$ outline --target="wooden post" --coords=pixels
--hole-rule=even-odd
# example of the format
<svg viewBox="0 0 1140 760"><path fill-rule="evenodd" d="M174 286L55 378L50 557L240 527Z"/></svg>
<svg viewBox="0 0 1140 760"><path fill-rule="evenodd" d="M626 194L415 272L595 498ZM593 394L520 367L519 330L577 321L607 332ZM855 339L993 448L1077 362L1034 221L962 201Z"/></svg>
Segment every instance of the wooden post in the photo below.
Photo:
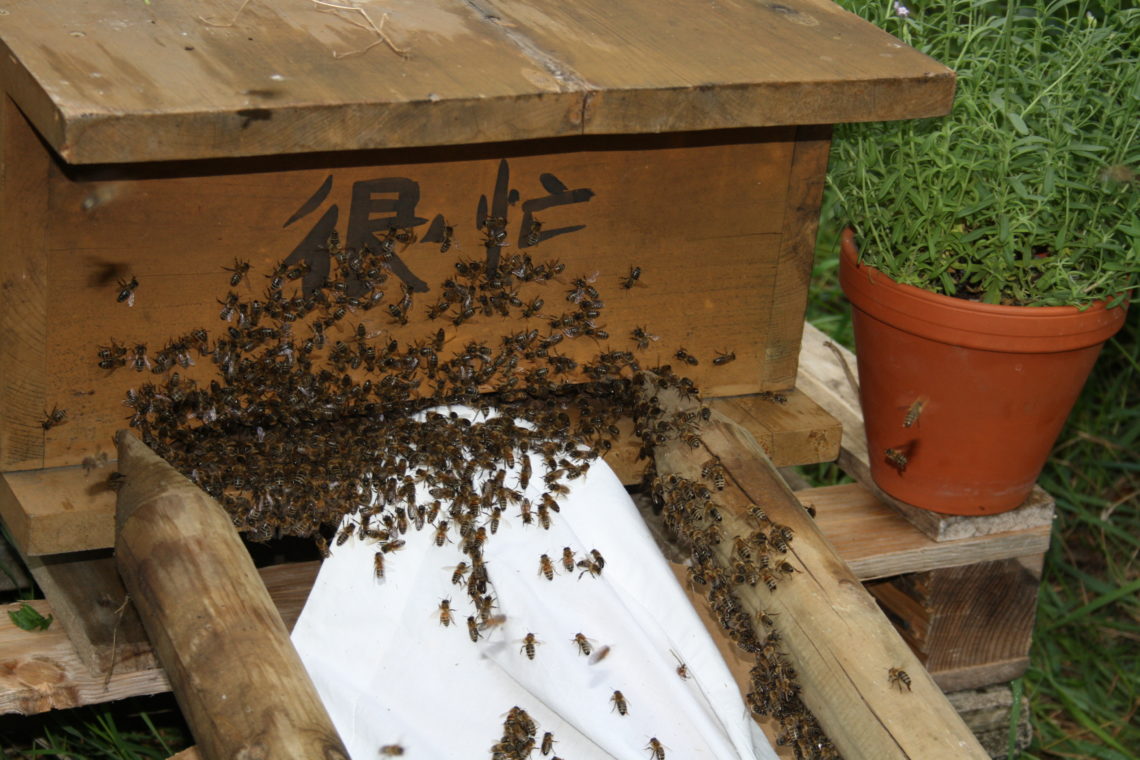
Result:
<svg viewBox="0 0 1140 760"><path fill-rule="evenodd" d="M116 555L120 572L197 741L204 760L224 760L264 758L307 760L347 760L348 756L292 643L285 627L231 521L218 504L127 432L118 433L119 470L125 477L118 495Z"/></svg>
<svg viewBox="0 0 1140 760"><path fill-rule="evenodd" d="M733 590L751 616L764 609L776 622L781 645L795 669L802 689L801 698L846 760L957 760L989 757L911 651L792 494L753 437L733 421L714 411L711 420L701 427L699 448L679 439L657 446L654 458L663 477L671 473L699 482L703 465L712 455L719 456L727 475L725 488L716 495L723 539L711 548L725 567L733 566L733 536L749 536L758 527L747 512L751 505L760 505L770 520L795 531L788 555L776 555L776 560L789 560L798 571L780 580L776 591L770 592L763 583L734 585ZM657 401L667 413L698 409L696 402L681 401L673 391L660 391ZM890 668L901 668L910 675L910 689L890 682Z"/></svg>

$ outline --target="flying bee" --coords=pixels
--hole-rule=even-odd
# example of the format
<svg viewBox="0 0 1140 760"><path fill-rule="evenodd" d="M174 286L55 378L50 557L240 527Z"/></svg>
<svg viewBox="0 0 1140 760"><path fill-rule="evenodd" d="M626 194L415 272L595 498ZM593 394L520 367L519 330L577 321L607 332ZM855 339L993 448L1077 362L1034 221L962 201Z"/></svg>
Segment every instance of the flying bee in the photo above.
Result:
<svg viewBox="0 0 1140 760"><path fill-rule="evenodd" d="M905 472L909 463L908 457L900 450L893 448L887 448L884 453L885 458L888 464L897 470L900 475Z"/></svg>
<svg viewBox="0 0 1140 760"><path fill-rule="evenodd" d="M699 364L699 360L694 356L690 354L683 348L679 348L674 355L675 358L688 364L691 366L695 366Z"/></svg>
<svg viewBox="0 0 1140 760"><path fill-rule="evenodd" d="M652 737L649 741L645 748L649 750L651 760L665 760L666 756L664 747L656 737Z"/></svg>
<svg viewBox="0 0 1140 760"><path fill-rule="evenodd" d="M553 581L554 569L553 564L549 556L545 553L540 556L540 569L539 574L545 576L548 581Z"/></svg>
<svg viewBox="0 0 1140 760"><path fill-rule="evenodd" d="M242 280L246 278L251 266L249 262L234 257L234 267L223 267L224 271L231 272L230 283L230 287L236 287L240 284Z"/></svg>
<svg viewBox="0 0 1140 760"><path fill-rule="evenodd" d="M384 553L381 551L376 551L374 557L374 571L376 579L381 580L384 578L385 563L384 562Z"/></svg>
<svg viewBox="0 0 1140 760"><path fill-rule="evenodd" d="M41 427L45 432L56 426L64 423L67 419L67 409L58 409L58 406L54 406L50 412L45 411L45 418L41 423Z"/></svg>
<svg viewBox="0 0 1140 760"><path fill-rule="evenodd" d="M446 627L450 626L452 623L452 610L450 606L450 599L445 598L440 601L438 608L440 624Z"/></svg>
<svg viewBox="0 0 1140 760"><path fill-rule="evenodd" d="M128 306L133 306L135 301L135 292L139 284L136 277L133 274L128 282L122 279L118 280L119 291L116 299L118 303L127 302Z"/></svg>
<svg viewBox="0 0 1140 760"><path fill-rule="evenodd" d="M637 266L631 266L628 274L620 279L620 284L623 289L631 289L637 284L642 273L641 267Z"/></svg>
<svg viewBox="0 0 1140 760"><path fill-rule="evenodd" d="M684 680L688 680L690 677L687 666L673 650L669 650L672 655L678 662L678 666L676 669L678 676Z"/></svg>
<svg viewBox="0 0 1140 760"><path fill-rule="evenodd" d="M507 616L503 614L488 616L480 623L479 628L480 630L484 630L506 624Z"/></svg>
<svg viewBox="0 0 1140 760"><path fill-rule="evenodd" d="M108 456L106 452L99 452L97 455L85 457L82 462L82 466L86 475L89 475L94 470L106 465L108 462Z"/></svg>
<svg viewBox="0 0 1140 760"><path fill-rule="evenodd" d="M535 656L535 649L536 645L542 642L537 641L533 633L527 633L523 640L523 645L520 649L520 653L524 650L529 660L534 660Z"/></svg>
<svg viewBox="0 0 1140 760"><path fill-rule="evenodd" d="M631 331L631 337L638 349L643 350L648 349L651 341L660 340L659 336L648 333L644 327L637 326Z"/></svg>
<svg viewBox="0 0 1140 760"><path fill-rule="evenodd" d="M599 663L609 655L611 648L609 645L605 645L594 652L589 661L589 665L595 665Z"/></svg>
<svg viewBox="0 0 1140 760"><path fill-rule="evenodd" d="M904 428L908 428L917 423L924 408L928 400L926 397L920 396L909 407L902 424Z"/></svg>
<svg viewBox="0 0 1140 760"><path fill-rule="evenodd" d="M567 572L572 572L575 566L575 556L573 550L569 547L564 547L561 561L563 566Z"/></svg>
<svg viewBox="0 0 1140 760"><path fill-rule="evenodd" d="M396 539L385 542L381 544L381 551L386 554L399 550L405 545L405 541L401 539Z"/></svg>
<svg viewBox="0 0 1140 760"><path fill-rule="evenodd" d="M615 690L610 700L613 704L613 708L611 708L611 713L615 708L621 716L626 716L628 712L628 704L620 690Z"/></svg>
<svg viewBox="0 0 1140 760"><path fill-rule="evenodd" d="M712 361L713 365L722 366L735 360L736 356L734 352L718 352L716 357Z"/></svg>
<svg viewBox="0 0 1140 760"><path fill-rule="evenodd" d="M127 479L125 474L115 471L110 473L106 481L106 487L113 491L119 491Z"/></svg>
<svg viewBox="0 0 1140 760"><path fill-rule="evenodd" d="M577 645L580 655L584 655L589 656L592 651L591 643L585 635L579 632L574 637L571 641Z"/></svg>
<svg viewBox="0 0 1140 760"><path fill-rule="evenodd" d="M909 676L904 670L894 667L890 667L888 674L888 682L893 686L897 685L901 693L904 684L908 692L911 691L911 680Z"/></svg>
<svg viewBox="0 0 1140 760"><path fill-rule="evenodd" d="M405 753L403 746L398 744L391 744L380 747L379 752L380 756L388 757L403 756Z"/></svg>
<svg viewBox="0 0 1140 760"><path fill-rule="evenodd" d="M527 246L534 246L538 245L541 239L541 235L542 223L536 219L532 219L526 240Z"/></svg>
<svg viewBox="0 0 1140 760"><path fill-rule="evenodd" d="M467 621L468 633L472 642L477 642L481 635L478 624L476 622L474 616L468 616Z"/></svg>

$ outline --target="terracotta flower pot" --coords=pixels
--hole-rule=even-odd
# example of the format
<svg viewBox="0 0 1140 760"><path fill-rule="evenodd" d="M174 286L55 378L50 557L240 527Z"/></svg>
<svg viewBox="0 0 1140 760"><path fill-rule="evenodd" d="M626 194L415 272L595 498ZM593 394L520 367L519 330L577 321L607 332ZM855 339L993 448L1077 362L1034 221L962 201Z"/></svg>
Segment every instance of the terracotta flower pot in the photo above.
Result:
<svg viewBox="0 0 1140 760"><path fill-rule="evenodd" d="M1025 307L984 304L940 295L893 281L876 269L859 263L851 229L842 234L840 284L852 304L862 404L874 481L886 492L904 502L938 512L963 515L995 514L1018 507L1027 498L1103 345L1123 324L1126 308L1106 309L1103 303L1081 311L1073 307Z"/></svg>

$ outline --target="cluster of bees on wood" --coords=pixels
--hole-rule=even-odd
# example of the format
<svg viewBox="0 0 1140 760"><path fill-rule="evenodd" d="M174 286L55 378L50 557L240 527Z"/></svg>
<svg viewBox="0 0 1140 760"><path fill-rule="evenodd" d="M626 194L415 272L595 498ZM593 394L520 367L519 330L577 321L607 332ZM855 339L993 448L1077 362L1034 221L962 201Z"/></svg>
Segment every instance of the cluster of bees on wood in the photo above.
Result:
<svg viewBox="0 0 1140 760"><path fill-rule="evenodd" d="M722 506L718 506L714 493L725 489L725 469L716 456L702 465L700 481L672 473L657 475L652 479L652 492L667 529L690 555L689 577L692 587L703 589L711 610L732 642L756 659L751 671L751 689L745 696L747 704L756 715L773 718L780 724L777 746L789 746L797 758L839 758L839 754L801 700L795 671L779 647L780 638L773 617L761 609L755 616L746 610L734 588L762 583L770 593L776 593L780 581L798 571L785 559L795 535L790 527L773 522L760 506L753 506L747 511L756 528L747 535L726 536L722 528ZM695 424L703 412L674 411L674 424ZM727 552L715 551L722 543L732 548ZM668 414L659 409L648 420Z"/></svg>
<svg viewBox="0 0 1140 760"><path fill-rule="evenodd" d="M497 614L483 548L506 518L546 528L559 510L559 499L619 437L618 421L632 417L646 457L661 442L678 439L700 448L700 424L711 417L708 408L669 416L640 390L645 383L699 399L697 386L667 365L643 370L637 356L659 338L640 326L625 336L611 335L600 320L604 304L593 277L570 277L558 260L537 261L525 252L505 257L493 270L479 260L460 259L424 308L426 318L441 325L425 337L403 343L389 330L368 327L383 321L396 330L414 316L418 297L389 268L395 245L413 233L393 228L374 250L344 248L335 234L326 242L332 268L321 288L301 288L309 264L280 262L268 273L265 289L254 288L250 263L237 259L227 270L230 289L219 302L220 331L196 328L155 350L113 341L96 352L100 368L146 372L157 378L127 392L130 424L151 448L215 498L252 541L288 536L313 536L323 552L355 535L376 545L374 572L380 580L408 530L433 530L436 546L454 542L466 558L455 567L451 582L465 590L475 611L465 619L473 642L504 618ZM760 634L733 593L734 585L764 583L771 590L792 567L782 560L792 533L755 515L761 524L751 536L723 537L711 491L702 484L667 474L653 482L666 522L693 557L692 581L704 587L722 625L737 644L758 657L749 702L755 713L777 717L797 757L838 757L798 698L795 674L777 650L775 633ZM528 757L537 744L545 755L554 737L537 740L534 723L521 708L514 708L491 755L498 760ZM513 328L493 342L461 339L464 322L501 318ZM559 560L567 572L601 574L605 560L596 550L580 556L567 546ZM585 362L561 351L571 340L593 340L602 350ZM182 375L196 360L214 364L217 377L204 383ZM709 547L727 539L736 547L731 567L717 562ZM139 286L134 276L122 286L118 301L132 303ZM625 291L640 283L641 267L633 267L617 284ZM705 479L723 488L723 467L710 462ZM665 760L665 746L654 737L645 748L654 760ZM556 561L544 553L538 561L539 573L551 579ZM536 501L523 496L529 482L541 480L545 490ZM448 599L439 608L440 622L448 626L456 614ZM477 410L475 421L446 410L459 404ZM673 357L689 367L700 361L682 347ZM711 364L721 366L737 358L732 351L718 351ZM531 633L520 651L533 659L537 641ZM625 698L615 691L612 707L625 714ZM58 424L67 414L56 408L44 423ZM531 453L544 463L545 472L531 472ZM520 296L531 285L543 285L542 295ZM572 641L589 655L589 642L580 634ZM505 475L518 464L518 476L508 481ZM498 231L487 221L489 242ZM552 290L568 283L561 299Z"/></svg>

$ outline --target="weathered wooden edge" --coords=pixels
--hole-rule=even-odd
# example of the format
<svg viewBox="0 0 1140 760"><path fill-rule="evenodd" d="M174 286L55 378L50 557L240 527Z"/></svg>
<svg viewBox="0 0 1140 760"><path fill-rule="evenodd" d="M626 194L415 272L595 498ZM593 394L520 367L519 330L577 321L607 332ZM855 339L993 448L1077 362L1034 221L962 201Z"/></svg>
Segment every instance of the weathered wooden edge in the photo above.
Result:
<svg viewBox="0 0 1140 760"><path fill-rule="evenodd" d="M858 393L856 355L832 341L820 330L806 322L801 347L797 387L806 392L844 425L839 464L849 475L869 489L885 504L895 510L934 541L946 541L1048 525L1052 522L1055 504L1051 496L1037 485L1023 506L999 515L971 517L938 514L903 503L883 492L874 483L870 473L870 462Z"/></svg>

